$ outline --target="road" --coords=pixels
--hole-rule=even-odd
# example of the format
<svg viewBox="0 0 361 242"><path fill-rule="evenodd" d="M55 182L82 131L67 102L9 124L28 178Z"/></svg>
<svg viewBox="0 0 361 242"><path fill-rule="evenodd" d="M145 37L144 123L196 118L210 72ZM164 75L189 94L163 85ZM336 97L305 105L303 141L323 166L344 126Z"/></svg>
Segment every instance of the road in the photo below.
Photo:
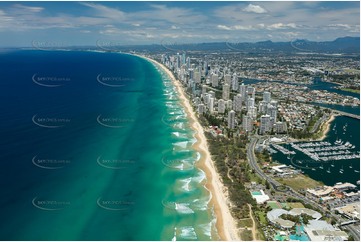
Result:
<svg viewBox="0 0 361 242"><path fill-rule="evenodd" d="M281 184L277 181L265 174L260 168L257 163L257 160L255 156L254 150L255 146L259 140L259 139L255 137L251 137L251 140L247 148L247 155L248 161L253 170L262 178L269 182L272 187L277 191L286 193L288 196L296 198L317 208L321 211L325 211L325 208L319 204L309 199L305 196L297 192L291 188L287 186L285 186ZM360 241L360 236L359 231L354 226L350 225L343 226L348 229L355 239L356 241ZM329 211L331 217L337 221L341 220L337 217L338 216L332 212L334 211ZM286 189L279 189L280 185L286 187Z"/></svg>

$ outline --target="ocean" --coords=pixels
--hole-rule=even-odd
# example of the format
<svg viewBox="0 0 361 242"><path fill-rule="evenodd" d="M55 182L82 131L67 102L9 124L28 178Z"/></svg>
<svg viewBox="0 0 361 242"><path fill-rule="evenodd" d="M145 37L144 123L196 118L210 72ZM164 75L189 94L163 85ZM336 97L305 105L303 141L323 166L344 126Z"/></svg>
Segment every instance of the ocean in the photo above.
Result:
<svg viewBox="0 0 361 242"><path fill-rule="evenodd" d="M46 51L20 50L0 53L0 95L2 111L0 124L2 168L0 174L2 197L0 201L0 240L172 240L214 240L219 239L215 226L215 217L209 205L211 194L204 186L206 180L205 173L194 165L201 155L191 147L195 141L185 113L179 102L177 94L169 78L151 63L141 58L126 54L68 51Z"/></svg>

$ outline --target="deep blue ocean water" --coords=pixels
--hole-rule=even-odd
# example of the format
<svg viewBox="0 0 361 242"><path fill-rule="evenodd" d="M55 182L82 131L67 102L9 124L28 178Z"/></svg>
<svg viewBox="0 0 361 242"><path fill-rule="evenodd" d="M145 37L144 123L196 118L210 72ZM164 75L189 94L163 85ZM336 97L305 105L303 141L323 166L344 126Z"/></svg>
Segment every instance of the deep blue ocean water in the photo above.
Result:
<svg viewBox="0 0 361 242"><path fill-rule="evenodd" d="M176 93L168 78L150 63L135 56L112 53L50 51L13 51L0 53L0 101L1 105L0 134L0 150L2 165L0 172L0 183L2 195L0 202L0 240L170 240L175 236L180 240L204 240L217 239L214 215L208 205L210 194L204 187L205 174L194 166L200 155L192 149L193 135Z"/></svg>

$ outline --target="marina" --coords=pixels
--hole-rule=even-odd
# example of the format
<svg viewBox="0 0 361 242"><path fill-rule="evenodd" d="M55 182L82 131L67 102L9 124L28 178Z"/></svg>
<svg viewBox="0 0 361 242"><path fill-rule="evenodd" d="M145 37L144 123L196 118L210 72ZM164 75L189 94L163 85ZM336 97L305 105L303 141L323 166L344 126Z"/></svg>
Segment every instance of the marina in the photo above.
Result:
<svg viewBox="0 0 361 242"><path fill-rule="evenodd" d="M318 141L308 141L278 144L271 144L266 147L274 161L287 165L291 165L302 171L313 179L320 181L327 185L332 185L338 182L348 182L354 184L359 180L360 164L360 148L359 137L354 133L359 133L359 120L345 116L337 116L334 121L330 124L330 129L324 140Z"/></svg>
<svg viewBox="0 0 361 242"><path fill-rule="evenodd" d="M317 161L320 160L324 161L335 160L359 159L360 157L359 151L354 151L355 147L356 146L347 141L344 144L342 140L336 140L333 145L329 142L313 142L297 144L298 143L290 143L291 147L305 154L312 159Z"/></svg>

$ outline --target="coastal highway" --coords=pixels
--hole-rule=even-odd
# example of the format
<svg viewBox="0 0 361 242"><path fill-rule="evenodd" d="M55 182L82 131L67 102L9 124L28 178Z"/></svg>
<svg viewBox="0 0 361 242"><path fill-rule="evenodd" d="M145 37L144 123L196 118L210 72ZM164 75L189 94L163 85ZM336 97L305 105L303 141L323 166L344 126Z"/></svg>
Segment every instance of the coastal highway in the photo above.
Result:
<svg viewBox="0 0 361 242"><path fill-rule="evenodd" d="M254 150L255 146L258 141L258 139L256 138L251 138L251 140L249 144L248 145L247 152L247 156L249 163L252 168L258 175L259 176L269 182L272 187L276 190L279 190L277 189L280 185L281 187L281 184L272 178L263 173L263 172L258 165L257 162L254 152Z"/></svg>
<svg viewBox="0 0 361 242"><path fill-rule="evenodd" d="M251 137L250 143L248 144L247 151L247 156L249 164L252 168L258 175L260 177L264 179L269 182L272 187L277 191L282 192L291 197L293 197L303 201L304 202L309 204L316 208L317 208L321 211L325 211L326 209L319 204L309 199L305 196L297 192L291 188L287 186L285 186L281 184L277 181L265 174L258 165L257 162L254 151L255 146L259 140L257 137ZM359 241L360 237L358 230L352 225L345 225L344 227L348 229L353 236L356 241ZM332 211L328 211L330 212L330 216L336 220L336 221L340 221L340 218ZM285 188L280 189L280 186L287 187L284 189Z"/></svg>

